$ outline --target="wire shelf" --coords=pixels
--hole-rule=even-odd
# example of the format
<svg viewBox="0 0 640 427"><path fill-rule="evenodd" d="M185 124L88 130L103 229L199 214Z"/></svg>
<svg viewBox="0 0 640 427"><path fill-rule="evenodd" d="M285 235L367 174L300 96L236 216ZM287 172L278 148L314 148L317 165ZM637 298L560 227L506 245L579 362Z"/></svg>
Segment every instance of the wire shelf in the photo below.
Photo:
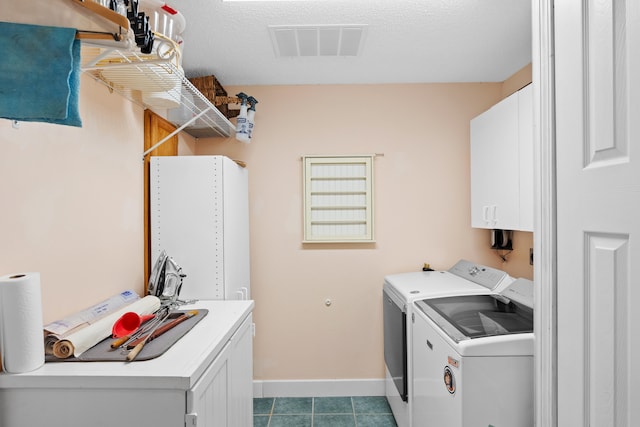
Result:
<svg viewBox="0 0 640 427"><path fill-rule="evenodd" d="M171 122L178 127L182 127L196 116L201 115L183 129L196 138L217 137L231 137L235 132L235 127L185 76L179 64L180 52L176 43L157 34L153 53L146 55L131 49L122 49L108 46L93 44L89 41L83 41L82 57L83 61L83 71L132 102L165 116Z"/></svg>

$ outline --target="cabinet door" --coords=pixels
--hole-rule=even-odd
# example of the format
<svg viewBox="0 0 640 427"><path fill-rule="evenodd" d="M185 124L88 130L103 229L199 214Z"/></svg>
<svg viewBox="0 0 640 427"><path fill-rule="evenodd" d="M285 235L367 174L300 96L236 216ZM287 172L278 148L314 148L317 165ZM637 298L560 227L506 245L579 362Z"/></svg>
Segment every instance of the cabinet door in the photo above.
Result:
<svg viewBox="0 0 640 427"><path fill-rule="evenodd" d="M534 216L534 158L533 135L534 131L533 124L533 102L532 85L528 85L518 92L519 135L519 166L520 186L519 190L520 196L520 204L519 211L520 215L519 224L519 230L528 231L533 231Z"/></svg>
<svg viewBox="0 0 640 427"><path fill-rule="evenodd" d="M517 93L505 99L471 121L471 193L472 227L495 229L517 229L519 220L518 133L518 101Z"/></svg>
<svg viewBox="0 0 640 427"><path fill-rule="evenodd" d="M230 344L228 343L214 360L191 390L187 391L187 416L186 420L192 420L185 425L196 425L199 427L218 427L237 426L229 418L229 403L230 367Z"/></svg>
<svg viewBox="0 0 640 427"><path fill-rule="evenodd" d="M224 299L230 300L237 299L251 299L250 292L250 267L249 220L248 170L236 164L233 160L223 157L222 167L223 171L223 202L224 210L223 214L224 232L223 237L224 253Z"/></svg>
<svg viewBox="0 0 640 427"><path fill-rule="evenodd" d="M230 387L230 402L229 415L230 425L236 427L253 427L253 338L252 315L249 316L231 339L230 364L230 372L231 378Z"/></svg>

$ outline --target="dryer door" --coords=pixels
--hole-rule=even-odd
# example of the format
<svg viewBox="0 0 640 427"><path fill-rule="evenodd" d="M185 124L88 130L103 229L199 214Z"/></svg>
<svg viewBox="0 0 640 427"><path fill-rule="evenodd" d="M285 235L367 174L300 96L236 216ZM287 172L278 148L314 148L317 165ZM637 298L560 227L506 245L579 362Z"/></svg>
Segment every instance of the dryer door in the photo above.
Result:
<svg viewBox="0 0 640 427"><path fill-rule="evenodd" d="M407 402L408 398L407 367L407 342L406 319L406 312L402 304L392 296L385 289L383 293L384 339L384 355L386 366L403 401Z"/></svg>

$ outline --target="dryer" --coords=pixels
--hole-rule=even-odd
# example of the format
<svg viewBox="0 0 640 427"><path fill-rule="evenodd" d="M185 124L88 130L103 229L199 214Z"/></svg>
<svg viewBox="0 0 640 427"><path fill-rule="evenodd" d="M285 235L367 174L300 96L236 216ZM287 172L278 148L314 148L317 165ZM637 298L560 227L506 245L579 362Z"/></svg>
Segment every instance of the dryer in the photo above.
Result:
<svg viewBox="0 0 640 427"><path fill-rule="evenodd" d="M412 420L415 426L462 427L488 426L503 427L532 427L534 423L533 353L534 349L533 320L533 282L519 278L499 293L449 296L415 301L412 350L414 359Z"/></svg>
<svg viewBox="0 0 640 427"><path fill-rule="evenodd" d="M385 393L399 427L420 426L412 422L413 390L412 376L413 372L412 341L411 337L413 326L412 320L414 308L413 302L421 299L456 295L477 294L485 294L489 292L498 292L508 286L514 280L503 271L470 262L466 260L460 260L447 271L425 271L394 274L385 277L383 287L384 347L384 356L386 368Z"/></svg>

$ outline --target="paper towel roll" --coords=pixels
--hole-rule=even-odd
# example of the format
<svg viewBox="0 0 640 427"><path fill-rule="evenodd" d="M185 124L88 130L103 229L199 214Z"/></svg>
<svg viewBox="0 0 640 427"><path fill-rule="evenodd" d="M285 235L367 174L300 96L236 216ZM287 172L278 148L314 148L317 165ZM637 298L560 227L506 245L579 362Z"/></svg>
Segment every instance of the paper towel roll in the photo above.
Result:
<svg viewBox="0 0 640 427"><path fill-rule="evenodd" d="M0 277L0 351L2 355L3 368L5 372L14 374L32 371L40 367L44 364L43 322L40 277L40 273L25 273Z"/></svg>

